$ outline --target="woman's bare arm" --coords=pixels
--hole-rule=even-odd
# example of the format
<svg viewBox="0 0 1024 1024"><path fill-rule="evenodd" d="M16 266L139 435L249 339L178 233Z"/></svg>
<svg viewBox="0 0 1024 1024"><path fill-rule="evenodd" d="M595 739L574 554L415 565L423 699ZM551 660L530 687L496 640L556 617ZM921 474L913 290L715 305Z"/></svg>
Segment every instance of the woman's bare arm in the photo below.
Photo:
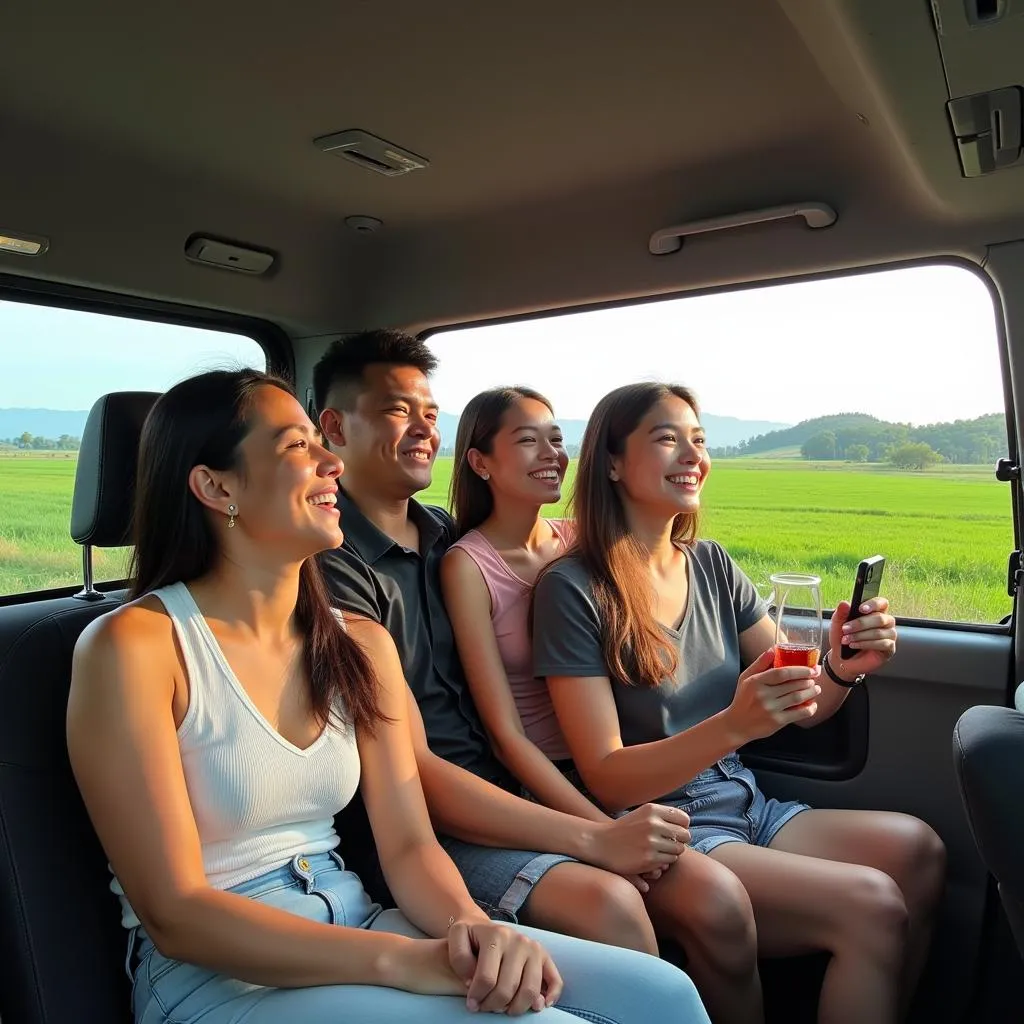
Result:
<svg viewBox="0 0 1024 1024"><path fill-rule="evenodd" d="M155 599L120 609L95 621L85 630L75 650L67 719L68 746L74 773L99 839L131 905L159 950L170 958L187 961L255 984L284 987L347 983L378 984L420 991L458 991L431 965L444 963L444 949L403 937L317 923L209 886L204 872L200 842L185 783L172 708L176 679L183 681L170 621Z"/></svg>
<svg viewBox="0 0 1024 1024"><path fill-rule="evenodd" d="M476 906L453 862L438 843L424 801L408 719L407 686L393 640L383 626L365 619L348 619L351 636L361 644L376 668L380 682L380 706L390 721L378 724L375 736L362 729L358 735L362 776L362 790L385 879L400 909L418 927L429 935L445 936L450 919L488 921L487 915Z"/></svg>
<svg viewBox="0 0 1024 1024"><path fill-rule="evenodd" d="M572 785L544 753L527 737L510 688L498 648L489 609L491 599L479 569L469 556L456 548L447 553L441 563L441 583L459 654L474 700L496 755L520 782L546 806L593 821L607 821L608 817Z"/></svg>

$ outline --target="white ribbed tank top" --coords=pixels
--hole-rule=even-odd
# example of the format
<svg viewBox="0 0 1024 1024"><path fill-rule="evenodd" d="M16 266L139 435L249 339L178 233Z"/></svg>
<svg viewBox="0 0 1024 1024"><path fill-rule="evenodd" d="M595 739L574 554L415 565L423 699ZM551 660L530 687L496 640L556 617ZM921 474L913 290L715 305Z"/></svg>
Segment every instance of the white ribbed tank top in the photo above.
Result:
<svg viewBox="0 0 1024 1024"><path fill-rule="evenodd" d="M224 890L288 863L296 854L312 855L335 849L339 841L333 825L333 816L349 803L359 784L360 766L354 730L332 721L311 745L302 750L283 738L257 709L235 675L186 585L179 582L153 591L171 618L183 655L189 686L189 706L177 733L187 789L200 838L205 872L211 886ZM130 929L140 924L116 878L110 886L122 901L122 924Z"/></svg>

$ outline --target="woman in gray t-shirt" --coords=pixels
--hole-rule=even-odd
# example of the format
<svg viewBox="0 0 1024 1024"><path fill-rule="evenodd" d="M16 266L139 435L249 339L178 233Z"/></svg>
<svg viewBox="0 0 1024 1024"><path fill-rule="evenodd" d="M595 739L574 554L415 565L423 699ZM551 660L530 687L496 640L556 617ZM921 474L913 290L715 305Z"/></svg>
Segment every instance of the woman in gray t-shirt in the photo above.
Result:
<svg viewBox="0 0 1024 1024"><path fill-rule="evenodd" d="M717 542L695 539L700 496L711 466L693 394L681 387L647 383L619 387L597 405L584 435L574 495L577 540L571 552L544 572L536 587L533 624L535 672L546 678L562 731L586 787L612 813L652 800L676 804L690 815L691 847L656 885L682 887L708 905L707 955L732 948L737 982L727 993L702 993L714 1019L745 1022L763 1019L755 956L784 956L817 949L832 953L820 1001L820 1020L894 1022L906 1008L927 953L932 919L944 878L944 847L931 828L914 817L888 812L818 810L766 798L735 750L788 724L811 726L831 716L862 677L882 667L895 652L896 628L885 598L876 598L851 622L846 602L833 615L824 667L773 669L774 626L750 581ZM859 652L844 662L839 655L844 639ZM698 950L690 971L698 978L702 953Z"/></svg>

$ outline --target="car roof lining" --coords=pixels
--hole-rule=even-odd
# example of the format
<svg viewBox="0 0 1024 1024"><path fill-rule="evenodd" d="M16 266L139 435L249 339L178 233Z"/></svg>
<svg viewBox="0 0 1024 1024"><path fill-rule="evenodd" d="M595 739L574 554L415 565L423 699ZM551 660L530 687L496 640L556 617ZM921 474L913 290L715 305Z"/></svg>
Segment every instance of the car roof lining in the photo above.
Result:
<svg viewBox="0 0 1024 1024"><path fill-rule="evenodd" d="M642 17L614 0L484 5L472 1L313 4L287 19L276 4L254 0L244 10L186 0L154 12L122 0L95 7L59 0L4 11L5 59L0 65L0 126L12 157L0 164L1 228L46 235L52 248L36 260L0 254L0 272L270 319L299 340L384 324L424 329L440 324L947 254L980 263L991 243L1024 236L1024 167L964 180L946 118L946 74L927 3L865 4L852 0L735 0L719 5L654 1ZM651 231L681 221L803 200L826 202L840 213L836 226L816 232L792 222L689 239L680 253L655 258L646 251ZM390 180L314 149L313 137L348 127L365 128L430 159L428 169ZM188 263L182 247L195 231L272 250L280 257L272 274L254 278ZM379 217L385 228L367 237L344 226L350 214Z"/></svg>

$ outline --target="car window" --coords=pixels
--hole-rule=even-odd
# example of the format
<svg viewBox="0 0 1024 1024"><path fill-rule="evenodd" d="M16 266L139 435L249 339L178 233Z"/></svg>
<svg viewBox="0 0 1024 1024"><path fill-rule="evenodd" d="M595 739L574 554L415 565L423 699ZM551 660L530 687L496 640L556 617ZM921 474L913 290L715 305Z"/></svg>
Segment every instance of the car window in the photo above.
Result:
<svg viewBox="0 0 1024 1024"><path fill-rule="evenodd" d="M445 503L457 416L473 393L496 384L529 384L550 398L573 455L590 412L601 395L626 382L658 378L684 384L696 390L714 464L703 495L702 535L719 540L760 588L774 571L808 571L822 576L825 606L850 598L857 561L872 554L886 555L884 590L899 615L966 622L995 623L1010 611L1005 572L1014 537L1009 490L992 475L996 459L1007 454L1007 422L993 302L984 281L960 265L928 265L733 291L437 332L428 339L440 362L433 384L441 408L442 456L429 497Z"/></svg>
<svg viewBox="0 0 1024 1024"><path fill-rule="evenodd" d="M78 449L89 408L101 394L122 390L164 390L186 376L212 368L245 366L266 369L266 356L258 341L241 335L104 314L0 300L0 595L51 589L81 583L81 549L70 539L69 524ZM95 580L124 579L127 552L123 549L93 551Z"/></svg>

